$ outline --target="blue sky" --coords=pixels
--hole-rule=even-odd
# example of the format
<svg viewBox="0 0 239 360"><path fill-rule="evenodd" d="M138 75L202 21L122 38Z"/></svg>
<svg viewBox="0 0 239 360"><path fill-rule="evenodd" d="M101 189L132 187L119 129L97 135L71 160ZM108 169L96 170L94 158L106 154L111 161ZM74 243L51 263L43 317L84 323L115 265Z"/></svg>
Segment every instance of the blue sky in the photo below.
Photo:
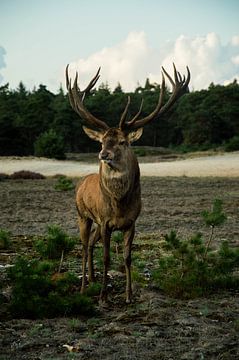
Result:
<svg viewBox="0 0 239 360"><path fill-rule="evenodd" d="M107 81L113 89L119 80L125 90L133 90L138 83L143 84L147 76L152 81L161 82L160 68L163 64L170 72L172 60L176 63L180 71L184 72L186 64L190 67L192 74L191 87L195 89L206 88L211 82L225 84L239 78L239 0L233 0L124 0L118 1L106 0L0 0L0 86L8 82L11 88L16 88L21 80L29 90L41 83L47 85L48 89L54 92L58 90L62 82L64 87L64 68L69 62L72 76L77 68L79 72L82 86L92 77L98 67L102 68L100 81Z"/></svg>

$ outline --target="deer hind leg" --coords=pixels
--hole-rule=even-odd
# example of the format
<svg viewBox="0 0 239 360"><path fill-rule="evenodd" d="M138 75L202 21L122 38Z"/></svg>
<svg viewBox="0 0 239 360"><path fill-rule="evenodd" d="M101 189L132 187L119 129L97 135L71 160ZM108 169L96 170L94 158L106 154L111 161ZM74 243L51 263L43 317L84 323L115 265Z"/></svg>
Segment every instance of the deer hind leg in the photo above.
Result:
<svg viewBox="0 0 239 360"><path fill-rule="evenodd" d="M107 275L110 262L110 243L111 231L106 227L108 226L103 226L105 227L101 228L101 235L103 243L103 251L104 263L103 278L103 282L100 297L100 301L104 302L107 301Z"/></svg>
<svg viewBox="0 0 239 360"><path fill-rule="evenodd" d="M80 238L82 242L82 278L81 293L84 293L86 286L86 267L87 263L88 247L89 240L91 227L92 223L92 220L79 217L79 218Z"/></svg>
<svg viewBox="0 0 239 360"><path fill-rule="evenodd" d="M100 240L101 236L101 229L99 225L98 225L91 234L89 242L88 253L88 270L89 282L94 282L95 280L94 269L93 256L94 246L96 242Z"/></svg>
<svg viewBox="0 0 239 360"><path fill-rule="evenodd" d="M132 293L131 274L131 252L132 244L135 232L135 225L133 224L130 228L129 230L125 231L124 236L124 258L125 262L126 280L126 303L131 303L132 299Z"/></svg>

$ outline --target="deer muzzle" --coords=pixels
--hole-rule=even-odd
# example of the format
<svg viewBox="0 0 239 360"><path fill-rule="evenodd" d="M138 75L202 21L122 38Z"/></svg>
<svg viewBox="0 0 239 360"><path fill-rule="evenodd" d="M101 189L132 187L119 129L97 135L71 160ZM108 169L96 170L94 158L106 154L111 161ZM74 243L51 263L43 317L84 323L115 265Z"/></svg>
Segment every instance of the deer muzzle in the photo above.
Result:
<svg viewBox="0 0 239 360"><path fill-rule="evenodd" d="M99 154L99 160L103 161L107 163L112 163L113 159L113 157L111 153L112 152L110 152L106 150L102 150Z"/></svg>

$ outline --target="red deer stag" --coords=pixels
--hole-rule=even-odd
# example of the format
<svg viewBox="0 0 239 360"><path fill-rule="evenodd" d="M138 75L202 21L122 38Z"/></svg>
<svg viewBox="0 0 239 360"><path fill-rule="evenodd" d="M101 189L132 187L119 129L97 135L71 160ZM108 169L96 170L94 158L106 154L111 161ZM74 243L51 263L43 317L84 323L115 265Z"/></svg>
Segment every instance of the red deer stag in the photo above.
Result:
<svg viewBox="0 0 239 360"><path fill-rule="evenodd" d="M131 276L131 249L135 231L135 223L141 209L140 173L137 159L129 145L139 139L145 125L164 114L170 109L177 99L187 92L190 79L190 72L187 66L187 78L181 76L174 65L174 81L163 67L161 89L157 105L153 112L145 117L140 118L142 103L138 112L131 120L127 120L128 110L130 103L130 96L121 117L118 128L111 128L103 121L97 118L86 109L83 102L85 96L95 85L99 77L100 68L84 91L80 91L78 84L78 76L77 72L72 86L68 73L68 65L66 69L66 82L70 103L75 112L90 126L98 130L94 130L83 126L84 132L92 139L102 143L102 148L99 154L100 165L98 174L92 174L85 177L78 187L76 194L76 202L79 220L80 236L83 246L82 273L82 281L81 292L84 292L86 285L86 266L88 260L88 282L94 281L93 251L95 242L102 238L104 263L103 282L100 297L102 301L107 300L107 275L110 259L110 240L112 231L121 230L124 235L124 256L126 276L126 302L130 303L132 299ZM171 96L164 105L163 101L165 92L165 75L171 83L173 90ZM91 229L93 222L97 225L93 232Z"/></svg>

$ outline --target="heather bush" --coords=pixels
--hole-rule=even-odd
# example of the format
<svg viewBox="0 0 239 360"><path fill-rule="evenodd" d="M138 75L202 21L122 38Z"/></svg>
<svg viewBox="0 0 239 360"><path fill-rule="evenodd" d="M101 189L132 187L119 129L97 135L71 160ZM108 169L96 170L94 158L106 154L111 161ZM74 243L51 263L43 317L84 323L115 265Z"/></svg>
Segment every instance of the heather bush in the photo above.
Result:
<svg viewBox="0 0 239 360"><path fill-rule="evenodd" d="M9 179L9 175L4 173L0 173L0 181L2 181L8 179Z"/></svg>
<svg viewBox="0 0 239 360"><path fill-rule="evenodd" d="M28 179L32 180L45 179L45 175L44 177L42 174L30 171L23 170L15 172L8 177L11 179L15 179L13 180L20 179Z"/></svg>

